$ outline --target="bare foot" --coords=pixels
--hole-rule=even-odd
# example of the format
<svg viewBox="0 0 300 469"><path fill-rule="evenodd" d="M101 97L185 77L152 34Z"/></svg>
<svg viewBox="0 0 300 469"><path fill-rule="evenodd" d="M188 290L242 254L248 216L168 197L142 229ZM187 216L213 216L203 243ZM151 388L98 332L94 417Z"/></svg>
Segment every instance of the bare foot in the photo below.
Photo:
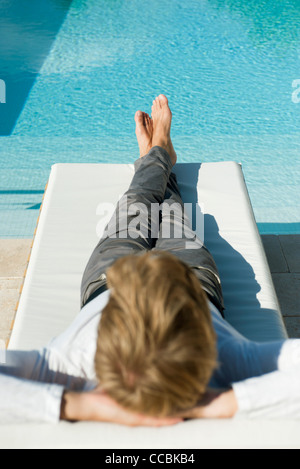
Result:
<svg viewBox="0 0 300 469"><path fill-rule="evenodd" d="M166 96L161 94L153 102L152 111L153 129L152 146L159 146L163 148L168 152L171 159L173 165L175 165L177 160L177 156L172 143L170 134L171 130L171 126L172 114L168 104L168 100Z"/></svg>
<svg viewBox="0 0 300 469"><path fill-rule="evenodd" d="M149 152L152 147L153 121L147 113L141 111L137 111L135 115L136 129L136 135L139 147L140 153L140 157L145 156Z"/></svg>

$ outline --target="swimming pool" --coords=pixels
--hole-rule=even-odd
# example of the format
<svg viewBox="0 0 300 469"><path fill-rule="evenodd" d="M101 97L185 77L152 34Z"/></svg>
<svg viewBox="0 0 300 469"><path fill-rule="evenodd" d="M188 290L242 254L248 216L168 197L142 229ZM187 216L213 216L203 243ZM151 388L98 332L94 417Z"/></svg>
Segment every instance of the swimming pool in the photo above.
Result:
<svg viewBox="0 0 300 469"><path fill-rule="evenodd" d="M0 104L0 238L32 237L51 165L58 162L99 162L132 163L139 155L134 133L134 113L138 108L150 112L152 100L159 92L168 95L173 114L173 139L180 162L236 160L242 164L260 233L300 233L300 211L299 196L300 164L299 160L300 138L299 124L300 108L295 80L300 79L300 4L298 0L168 0L57 0L31 1L25 10L22 0L5 0L0 6L1 48L2 52L0 76L6 83L6 104Z"/></svg>

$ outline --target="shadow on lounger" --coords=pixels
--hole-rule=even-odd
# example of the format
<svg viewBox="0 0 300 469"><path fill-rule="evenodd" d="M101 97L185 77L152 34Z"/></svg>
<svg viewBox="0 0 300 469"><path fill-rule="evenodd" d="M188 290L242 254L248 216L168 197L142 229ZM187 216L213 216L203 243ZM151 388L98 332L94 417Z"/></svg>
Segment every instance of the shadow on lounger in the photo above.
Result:
<svg viewBox="0 0 300 469"><path fill-rule="evenodd" d="M272 315L277 318L276 311L262 307L257 295L261 291L261 287L256 279L254 271L252 267L242 254L238 251L220 235L218 224L214 216L210 214L204 214L203 218L204 230L204 243L213 255L219 271L223 290L225 309L225 318L241 333L251 340L264 341L278 340L279 336L283 334L283 330L279 320L275 322L275 328L263 328L264 318L268 319ZM174 168L183 200L201 208L202 201L198 201L199 172L202 165L198 163L193 163L186 165L179 165ZM257 320L261 321L262 327L260 331L257 330ZM192 225L195 231L194 219ZM232 226L233 230L238 227Z"/></svg>
<svg viewBox="0 0 300 469"><path fill-rule="evenodd" d="M258 293L261 292L261 286L257 280L253 269L240 252L235 249L220 235L217 223L213 215L204 215L205 225L205 243L207 247L212 253L215 259L219 272L223 290L225 309L224 315L226 320L242 334L249 339L260 342L277 340L284 338L284 327L277 310L263 307L258 299ZM258 323L262 325L258 329L257 325ZM274 320L270 322L272 315Z"/></svg>

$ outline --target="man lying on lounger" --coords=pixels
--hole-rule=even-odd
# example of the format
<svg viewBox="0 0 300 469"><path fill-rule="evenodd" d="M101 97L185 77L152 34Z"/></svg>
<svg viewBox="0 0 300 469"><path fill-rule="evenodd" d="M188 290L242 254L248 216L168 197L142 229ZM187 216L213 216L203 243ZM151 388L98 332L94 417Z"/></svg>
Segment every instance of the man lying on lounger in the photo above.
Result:
<svg viewBox="0 0 300 469"><path fill-rule="evenodd" d="M247 340L231 327L223 317L224 309L222 290L216 265L210 253L191 229L172 169L177 159L170 135L172 117L167 98L161 94L153 103L151 117L139 111L135 114L136 132L141 156L135 164L135 174L128 190L120 200L114 214L90 259L83 276L81 298L81 311L69 329L42 350L29 352L8 351L6 364L0 368L0 422L57 422L61 419L114 422L127 425L141 425L158 426L175 424L186 418L228 418L241 415L255 417L300 417L300 374L296 372L300 365L300 341L294 340L260 344ZM158 206L159 218L153 215Z"/></svg>

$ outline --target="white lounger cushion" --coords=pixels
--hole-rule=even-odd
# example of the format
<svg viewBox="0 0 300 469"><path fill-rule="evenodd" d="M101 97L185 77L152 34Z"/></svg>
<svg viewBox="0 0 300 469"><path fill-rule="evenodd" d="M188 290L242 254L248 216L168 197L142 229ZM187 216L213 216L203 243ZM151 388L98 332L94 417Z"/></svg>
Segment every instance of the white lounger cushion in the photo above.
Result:
<svg viewBox="0 0 300 469"><path fill-rule="evenodd" d="M92 251L98 242L97 229L101 220L101 204L116 204L119 198L127 189L134 173L133 165L87 164L60 164L54 166L49 180L28 269L9 348L30 349L42 346L68 326L78 312L80 303L80 285L83 271ZM220 272L225 297L226 317L241 333L254 340L275 340L286 335L270 273L256 225L240 165L232 162L198 164L177 164L176 171L184 202L198 202L205 214L205 243L214 256Z"/></svg>
<svg viewBox="0 0 300 469"><path fill-rule="evenodd" d="M9 348L32 349L41 347L67 327L79 311L81 277L88 259L98 240L96 229L101 217L99 210L101 203L116 203L129 186L134 170L133 165L87 164L57 164L52 169L43 205ZM176 171L184 202L198 202L205 214L205 243L213 254L219 268L224 292L227 320L248 338L259 341L268 341L287 337L260 237L256 225L240 165L232 162L197 164L177 164ZM236 419L231 421L201 421L187 422L171 428L159 429L140 428L135 429L107 424L72 424L62 423L54 427L45 425L41 426L0 427L0 445L4 447L71 447L134 448L172 448L287 447L293 440L294 422L290 422L283 433L283 422L242 422Z"/></svg>

